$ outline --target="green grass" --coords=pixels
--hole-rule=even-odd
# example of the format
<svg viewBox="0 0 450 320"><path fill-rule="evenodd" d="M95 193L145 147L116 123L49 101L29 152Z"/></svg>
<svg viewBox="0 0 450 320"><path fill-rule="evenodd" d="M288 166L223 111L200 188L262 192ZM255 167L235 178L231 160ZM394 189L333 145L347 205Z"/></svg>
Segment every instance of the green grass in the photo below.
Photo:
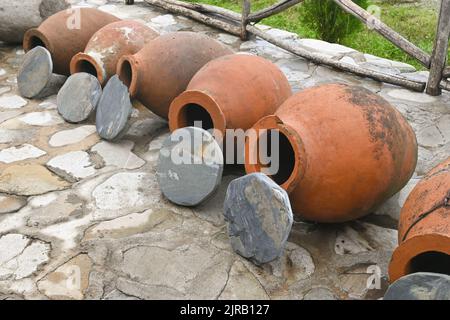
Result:
<svg viewBox="0 0 450 320"><path fill-rule="evenodd" d="M438 14L435 10L428 8L424 8L409 4L399 5L388 3L376 4L381 7L381 20L413 43L427 52L431 54L436 31L437 19ZM365 28L351 36L342 39L340 43L353 48L359 51L394 60L405 62L414 66L420 70L425 69L422 65L414 59L409 56L381 36L374 32ZM300 23L301 5L297 5L277 15L264 19L261 23L296 33L303 38L318 38L314 31L305 26ZM188 0L192 2L206 3L227 8L239 12L240 10L240 0ZM252 0L252 11L266 7L278 1L276 0ZM449 55L450 60L450 50Z"/></svg>

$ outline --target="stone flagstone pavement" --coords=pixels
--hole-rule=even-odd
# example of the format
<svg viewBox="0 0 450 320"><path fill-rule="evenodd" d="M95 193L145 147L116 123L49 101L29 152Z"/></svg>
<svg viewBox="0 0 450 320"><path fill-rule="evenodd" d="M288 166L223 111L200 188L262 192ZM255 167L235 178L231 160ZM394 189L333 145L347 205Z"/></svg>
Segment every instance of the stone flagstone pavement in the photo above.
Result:
<svg viewBox="0 0 450 320"><path fill-rule="evenodd" d="M161 145L168 133L167 123L148 111L136 101L131 128L119 143L102 142L96 134L93 120L77 125L65 123L57 113L55 96L42 100L27 100L18 96L16 74L24 54L21 48L0 44L0 299L152 299L171 298L204 299L374 299L382 297L387 285L387 265L397 242L396 228L399 210L418 179L428 170L450 155L450 94L433 97L350 75L313 64L258 39L242 42L237 38L187 19L162 12L139 1L133 6L125 6L122 1L90 0L81 4L109 12L121 18L135 19L155 28L162 33L181 30L200 32L213 37L239 51L254 53L274 61L286 74L295 91L322 83L339 82L364 86L389 100L412 124L420 144L419 161L415 175L406 188L371 215L363 220L337 225L295 223L284 255L276 261L258 267L232 252L222 214L222 206L228 182L244 173L241 169L226 169L223 182L218 193L206 203L192 209L175 206L162 197L156 182L155 165ZM294 41L308 49L321 52L337 59L396 74L402 73L411 78L426 78L427 72L418 72L411 66L363 54L352 49L316 40L302 39L288 32L261 26L279 37ZM380 289L368 289L367 281L377 267L381 272Z"/></svg>

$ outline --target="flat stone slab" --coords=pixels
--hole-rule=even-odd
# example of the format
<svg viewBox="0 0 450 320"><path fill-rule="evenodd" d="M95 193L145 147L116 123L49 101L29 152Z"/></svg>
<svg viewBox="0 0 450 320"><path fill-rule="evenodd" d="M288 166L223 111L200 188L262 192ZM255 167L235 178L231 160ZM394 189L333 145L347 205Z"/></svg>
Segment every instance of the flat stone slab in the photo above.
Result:
<svg viewBox="0 0 450 320"><path fill-rule="evenodd" d="M18 118L20 121L30 125L37 126L51 126L59 124L64 123L63 119L60 118L56 112L52 111L44 111L40 112L34 112L28 113Z"/></svg>
<svg viewBox="0 0 450 320"><path fill-rule="evenodd" d="M97 131L100 137L106 140L115 140L120 138L125 133L128 128L128 121L131 116L132 110L132 106L128 89L122 82L116 74L109 80L104 89L97 108L96 115L96 125Z"/></svg>
<svg viewBox="0 0 450 320"><path fill-rule="evenodd" d="M21 97L16 95L9 95L7 96L1 96L0 99L0 108L13 109L18 109L23 107L27 105L27 101Z"/></svg>
<svg viewBox="0 0 450 320"><path fill-rule="evenodd" d="M10 163L27 159L34 158L38 158L46 154L46 152L32 145L28 144L24 144L16 147L7 148L0 151L0 162L6 163Z"/></svg>
<svg viewBox="0 0 450 320"><path fill-rule="evenodd" d="M17 83L20 94L26 98L33 98L39 95L44 89L49 82L53 72L53 64L50 52L43 47L37 46L25 54L23 62L17 74Z"/></svg>
<svg viewBox="0 0 450 320"><path fill-rule="evenodd" d="M109 178L103 183L97 186L92 193L97 208L105 210L114 210L120 211L126 209L136 209L135 211L142 207L147 208L160 200L160 194L157 189L156 179L155 179L153 174L142 172L122 172L114 175Z"/></svg>
<svg viewBox="0 0 450 320"><path fill-rule="evenodd" d="M49 244L39 240L33 240L21 234L6 234L0 238L0 280L11 279L19 280L27 277L33 274L40 266L48 261L50 257L49 254L51 249Z"/></svg>
<svg viewBox="0 0 450 320"><path fill-rule="evenodd" d="M16 117L22 114L24 112L17 110L10 110L12 111L8 111L0 112L0 124L3 122Z"/></svg>
<svg viewBox="0 0 450 320"><path fill-rule="evenodd" d="M0 214L9 213L17 211L23 207L27 204L27 202L26 198L22 197L15 196L3 194L0 194Z"/></svg>
<svg viewBox="0 0 450 320"><path fill-rule="evenodd" d="M287 193L271 179L265 175L260 173L255 173L233 180L228 187L224 205L224 212L225 220L228 224L228 231L233 249L239 254L246 258L248 258L257 264L263 264L274 260L282 254L293 223L293 216L292 211Z"/></svg>
<svg viewBox="0 0 450 320"><path fill-rule="evenodd" d="M93 265L91 260L87 254L80 254L56 269L56 270L47 275L41 280L38 283L39 290L45 293L45 295L52 299L66 299L81 300L84 296L84 292L87 288L89 283L89 275Z"/></svg>
<svg viewBox="0 0 450 320"><path fill-rule="evenodd" d="M215 140L213 136L203 129L195 127L189 127L176 130L165 140L159 154L157 173L158 182L162 192L169 200L177 204L185 206L196 206L210 197L217 189L222 179L223 165L223 155L220 147Z"/></svg>
<svg viewBox="0 0 450 320"><path fill-rule="evenodd" d="M78 123L88 119L95 110L100 100L102 93L102 88L97 78L90 74L86 73L77 73L70 76L62 87L57 96L58 113L67 121L73 123Z"/></svg>
<svg viewBox="0 0 450 320"><path fill-rule="evenodd" d="M102 141L97 144L91 148L91 151L95 152L102 157L104 162L105 166L113 166L126 169L135 169L141 167L145 164L145 161L138 157L131 151L134 146L134 142L127 140L124 140L114 143L106 141Z"/></svg>
<svg viewBox="0 0 450 320"><path fill-rule="evenodd" d="M63 177L67 180L74 182L93 175L96 173L96 170L93 163L91 161L88 153L83 151L74 151L56 156L47 162L47 167L54 172L59 175Z"/></svg>
<svg viewBox="0 0 450 320"><path fill-rule="evenodd" d="M43 194L52 191L61 190L70 186L70 184L54 175L41 165L33 164L26 164L24 165L12 165L3 170L0 174L0 192L11 194L29 196Z"/></svg>
<svg viewBox="0 0 450 320"><path fill-rule="evenodd" d="M84 125L86 126L81 126L74 129L64 130L58 132L53 135L52 136L49 141L50 146L55 147L60 147L64 146L78 143L82 141L88 137L96 132L95 126L91 125Z"/></svg>
<svg viewBox="0 0 450 320"><path fill-rule="evenodd" d="M384 297L384 300L450 300L450 275L439 274L435 273L420 272L405 276L393 283L388 289Z"/></svg>

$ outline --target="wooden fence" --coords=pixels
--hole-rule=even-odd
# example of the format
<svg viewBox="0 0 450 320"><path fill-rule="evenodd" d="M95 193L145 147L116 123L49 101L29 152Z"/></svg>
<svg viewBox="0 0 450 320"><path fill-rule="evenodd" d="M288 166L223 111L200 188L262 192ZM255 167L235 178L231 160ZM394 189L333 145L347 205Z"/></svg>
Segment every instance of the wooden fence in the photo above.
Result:
<svg viewBox="0 0 450 320"><path fill-rule="evenodd" d="M242 13L238 13L218 7L204 4L197 4L176 0L145 0L145 2L171 12L188 17L238 36L244 40L248 39L249 34L253 34L292 53L319 64L335 68L361 76L396 85L420 92L426 91L429 95L440 95L443 89L450 92L450 67L446 66L450 34L450 0L441 0L441 5L436 37L432 54L427 53L365 10L350 0L332 0L346 12L356 17L362 22L388 40L407 54L418 61L430 71L428 82L411 80L399 75L393 75L334 60L322 54L308 51L292 43L278 39L256 27L255 24L263 19L281 12L304 1L302 0L283 0L271 6L255 12L251 12L251 0L242 0ZM128 4L132 4L135 0L124 0Z"/></svg>

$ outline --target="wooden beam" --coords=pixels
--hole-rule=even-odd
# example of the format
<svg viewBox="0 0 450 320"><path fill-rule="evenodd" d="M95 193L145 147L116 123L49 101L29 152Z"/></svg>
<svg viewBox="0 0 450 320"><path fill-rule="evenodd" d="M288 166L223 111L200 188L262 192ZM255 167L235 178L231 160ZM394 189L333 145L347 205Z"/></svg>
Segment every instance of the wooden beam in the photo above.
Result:
<svg viewBox="0 0 450 320"><path fill-rule="evenodd" d="M377 32L395 45L420 62L426 67L430 68L430 55L418 47L413 44L394 30L362 8L350 0L332 0L345 11L353 15L373 30Z"/></svg>
<svg viewBox="0 0 450 320"><path fill-rule="evenodd" d="M444 69L446 65L448 48L449 44L450 30L450 0L442 0L439 19L434 48L431 61L430 74L429 78L426 92L431 95L436 96L441 94L441 88L440 84L443 77Z"/></svg>
<svg viewBox="0 0 450 320"><path fill-rule="evenodd" d="M232 20L241 21L241 14L227 9L211 5L206 4L192 3L182 1L174 0L164 0L166 3L182 7L196 11L200 13L209 13L222 16ZM145 1L148 2L150 1Z"/></svg>
<svg viewBox="0 0 450 320"><path fill-rule="evenodd" d="M367 77L379 81L396 85L401 86L414 91L423 92L425 88L426 82L414 81L401 77L395 75L391 75L364 68L339 61L334 60L322 54L314 53L308 50L303 49L289 42L278 39L251 25L247 25L247 30L252 33L261 38L292 53L309 60L317 64L324 65L335 68L358 75L358 76Z"/></svg>
<svg viewBox="0 0 450 320"><path fill-rule="evenodd" d="M258 22L263 19L276 14L285 10L295 5L304 1L305 0L283 0L279 2L269 7L268 7L256 12L249 15L248 20L252 22Z"/></svg>
<svg viewBox="0 0 450 320"><path fill-rule="evenodd" d="M203 23L210 26L223 30L229 33L237 36L241 36L241 29L238 21L226 21L217 17L209 16L188 8L171 3L169 1L163 0L146 0L144 1L150 4L162 8L170 12L182 15L193 19ZM175 0L170 0L172 3Z"/></svg>

